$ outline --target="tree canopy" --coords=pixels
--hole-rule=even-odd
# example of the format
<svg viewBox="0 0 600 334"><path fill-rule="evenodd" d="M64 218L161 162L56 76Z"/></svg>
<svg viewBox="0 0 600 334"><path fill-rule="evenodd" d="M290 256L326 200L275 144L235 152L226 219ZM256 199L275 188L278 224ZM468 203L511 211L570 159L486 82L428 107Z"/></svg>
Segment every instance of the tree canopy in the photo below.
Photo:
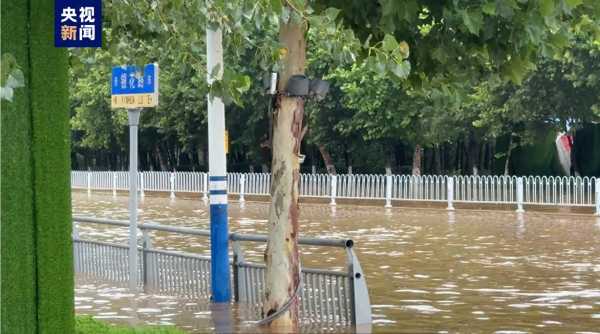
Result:
<svg viewBox="0 0 600 334"><path fill-rule="evenodd" d="M533 144L533 131L544 125L554 129L581 128L598 121L597 76L600 5L597 1L571 0L526 1L522 0L440 1L262 1L164 1L134 2L116 0L105 2L105 47L101 50L73 50L71 54L72 120L76 156L74 168L123 168L125 160L125 112L109 108L108 78L112 64L158 62L161 67L161 93L159 107L143 114L141 135L142 167L148 169L206 169L206 93L222 96L228 103L227 120L231 140L230 167L241 170L262 166L267 168L270 157L268 138L270 98L265 93L262 83L264 75L279 69L281 56L286 52L277 39L277 27L281 18L306 22L308 43L307 56L309 76L324 78L332 83L330 94L323 100L307 105L307 135L302 149L307 156L305 169L312 165L323 166L322 150L331 154L332 163L343 169L350 166L372 173L388 164L404 173L413 158L413 145L424 147L424 167L427 172L449 172L470 173L469 160L481 164L479 168L492 172L502 152L497 152L497 140L514 135L516 145ZM222 26L225 36L225 75L223 80L210 87L206 85L204 26L207 22Z"/></svg>

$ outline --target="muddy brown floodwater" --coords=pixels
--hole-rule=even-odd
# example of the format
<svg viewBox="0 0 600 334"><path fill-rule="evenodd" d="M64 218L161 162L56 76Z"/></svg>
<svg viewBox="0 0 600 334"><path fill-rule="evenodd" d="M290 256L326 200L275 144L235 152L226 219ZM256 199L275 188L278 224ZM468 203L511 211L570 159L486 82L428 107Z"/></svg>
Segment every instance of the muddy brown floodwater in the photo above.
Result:
<svg viewBox="0 0 600 334"><path fill-rule="evenodd" d="M453 212L433 209L393 208L339 205L335 208L317 204L301 204L300 222L301 235L353 239L367 280L373 313L373 332L412 333L418 332L551 333L600 333L600 218L587 215L528 212L522 215L507 211L485 211L465 210ZM114 322L173 324L192 331L229 331L227 325L219 330L209 307L192 301L162 296L128 294L127 289L77 278L76 309L78 314L90 314ZM148 196L140 203L142 219L166 224L209 229L207 206L200 198L171 200L165 197ZM91 195L75 192L72 197L74 214L119 219L127 219L127 198L98 193ZM229 206L230 231L245 233L266 233L267 203L247 202L243 208L236 201ZM209 255L208 239L157 233L152 236L157 248L191 251ZM337 268L342 269L346 261L342 251L316 247L301 247L303 266ZM80 237L126 243L126 229L96 227L88 225L80 227ZM250 257L260 258L264 245L250 244L244 249ZM234 327L244 332L250 328L238 321ZM243 318L243 312L234 309L233 319Z"/></svg>

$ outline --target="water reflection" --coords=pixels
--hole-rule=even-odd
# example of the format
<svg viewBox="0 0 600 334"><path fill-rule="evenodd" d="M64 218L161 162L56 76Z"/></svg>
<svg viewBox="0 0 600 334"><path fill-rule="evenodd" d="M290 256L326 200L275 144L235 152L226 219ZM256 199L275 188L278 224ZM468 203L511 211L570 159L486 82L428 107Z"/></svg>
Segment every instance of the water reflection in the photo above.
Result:
<svg viewBox="0 0 600 334"><path fill-rule="evenodd" d="M211 316L214 323L216 333L234 333L234 321L231 310L231 305L226 303L215 303L210 305Z"/></svg>
<svg viewBox="0 0 600 334"><path fill-rule="evenodd" d="M523 239L524 233L526 232L524 212L517 212L517 218L516 237L519 239Z"/></svg>
<svg viewBox="0 0 600 334"><path fill-rule="evenodd" d="M592 332L600 329L600 218L582 215L546 214L528 211L525 216L506 211L452 211L428 209L390 208L340 205L336 207L302 203L300 218L302 235L352 238L369 286L373 312L373 332L549 332ZM137 321L159 323L162 315L178 314L163 318L186 327L215 331L216 326L209 309L194 312L210 312L205 314L178 313L180 305L195 301L171 299L176 310L163 310L159 313L134 312L124 315L114 302L92 288L82 291L82 285L78 284L77 297L91 298L77 309L78 313L97 314L116 311L118 315L136 317ZM209 229L207 205L196 197L188 200L178 197L173 203L167 198L146 196L139 218L167 224ZM244 208L232 201L230 208L230 228L232 232L251 233L266 233L268 204L246 202ZM74 213L127 219L127 199L121 195L114 199L96 194L90 199L83 193L74 193ZM302 263L308 267L344 268L346 255L342 251L316 247L302 247ZM185 250L208 255L208 238L190 238L164 233L152 233L154 244L160 248ZM79 231L82 238L92 238L124 243L127 237L127 229L103 228L82 225ZM261 260L265 245L255 243L243 243L247 260ZM147 297L137 308L145 309L156 307ZM239 310L233 309L232 318L238 319ZM202 322L197 322L195 316L202 316Z"/></svg>
<svg viewBox="0 0 600 334"><path fill-rule="evenodd" d="M456 215L455 211L447 211L448 218L448 222L450 225L454 225L456 222Z"/></svg>

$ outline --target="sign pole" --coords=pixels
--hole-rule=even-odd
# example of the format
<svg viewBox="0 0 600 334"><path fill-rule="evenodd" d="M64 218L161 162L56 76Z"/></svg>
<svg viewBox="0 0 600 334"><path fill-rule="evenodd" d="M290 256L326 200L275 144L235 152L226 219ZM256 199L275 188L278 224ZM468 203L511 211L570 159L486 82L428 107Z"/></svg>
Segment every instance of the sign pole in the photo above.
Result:
<svg viewBox="0 0 600 334"><path fill-rule="evenodd" d="M139 119L141 108L128 110L129 131L130 149L129 147L130 154L129 161L130 165L129 174L129 254L129 287L131 291L136 291L138 283L138 260L137 237L137 219L138 197L137 191L138 189L138 131Z"/></svg>
<svg viewBox="0 0 600 334"><path fill-rule="evenodd" d="M227 186L225 140L225 124L224 105L220 97L208 96L208 133L209 155L209 183L210 205L211 257L211 289L213 303L224 303L229 302L231 297L230 286L230 274L228 244L227 197ZM207 45L207 81L209 85L214 81L211 76L213 69L218 68L216 79L222 78L223 66L222 29L213 30L208 27L206 31Z"/></svg>
<svg viewBox="0 0 600 334"><path fill-rule="evenodd" d="M157 63L146 64L143 68L129 65L112 67L111 86L111 108L126 108L128 112L129 136L130 143L129 148L130 154L129 161L130 165L129 176L129 249L128 253L129 275L129 287L131 291L137 291L139 279L138 266L138 250L137 237L138 221L137 217L138 201L138 181L140 181L138 170L138 130L140 113L144 107L156 107L158 103L158 74L159 68ZM143 179L142 177L141 189L143 197Z"/></svg>

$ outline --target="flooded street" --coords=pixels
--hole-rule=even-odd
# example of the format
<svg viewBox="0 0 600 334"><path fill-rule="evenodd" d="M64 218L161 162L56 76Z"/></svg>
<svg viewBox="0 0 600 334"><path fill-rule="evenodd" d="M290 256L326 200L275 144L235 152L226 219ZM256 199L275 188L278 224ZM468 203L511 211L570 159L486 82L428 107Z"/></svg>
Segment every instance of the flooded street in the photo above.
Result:
<svg viewBox="0 0 600 334"><path fill-rule="evenodd" d="M600 218L588 215L530 212L520 215L510 211L488 211L460 210L453 212L435 209L393 208L339 205L335 208L319 204L301 204L300 218L301 236L351 238L367 279L373 312L373 332L440 332L531 333L600 332ZM193 301L171 297L142 295L134 298L127 290L78 278L76 294L76 311L80 314L92 314L113 322L177 324L180 328L216 330L209 307ZM191 199L155 197L148 194L140 203L140 219L166 224L208 229L208 206L198 197ZM127 196L113 198L110 194L73 192L73 214L127 220ZM267 203L247 202L243 208L236 201L229 206L231 232L250 233L266 233ZM341 249L303 246L301 250L303 266L342 269L345 265L345 255ZM156 248L209 254L208 238L196 238L164 233L153 233L153 241ZM79 228L80 238L127 243L127 230L119 228L84 225ZM245 250L250 259L261 257L265 245L247 244ZM243 310L233 310L233 318L245 318ZM236 328L249 328L241 322Z"/></svg>

